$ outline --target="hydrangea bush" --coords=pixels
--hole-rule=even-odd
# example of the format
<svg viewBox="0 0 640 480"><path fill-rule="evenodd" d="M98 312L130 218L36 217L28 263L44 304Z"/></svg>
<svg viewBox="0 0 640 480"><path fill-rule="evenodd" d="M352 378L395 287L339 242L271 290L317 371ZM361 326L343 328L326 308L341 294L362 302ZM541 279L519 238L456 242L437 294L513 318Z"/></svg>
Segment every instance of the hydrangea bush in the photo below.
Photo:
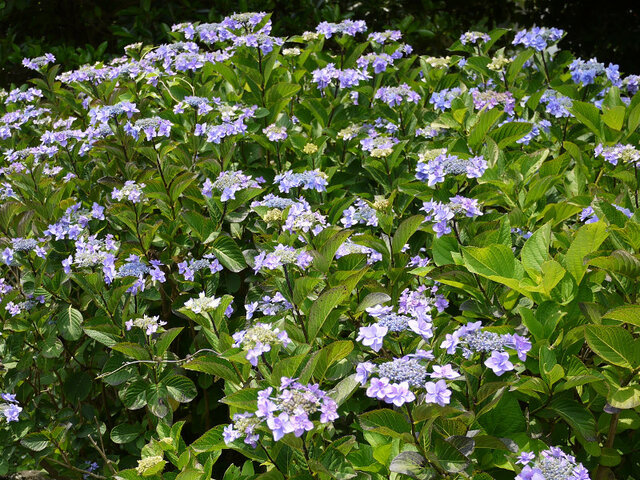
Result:
<svg viewBox="0 0 640 480"><path fill-rule="evenodd" d="M640 478L640 381L638 280L640 240L638 155L640 101L638 76L621 74L616 66L576 58L557 47L565 33L555 28L463 33L445 58L425 57L403 42L400 31L369 32L364 21L322 22L315 31L284 38L272 37L267 13L234 14L218 23L174 25L170 43L157 46L130 45L122 58L61 73L51 54L23 62L41 75L29 85L0 94L0 317L3 326L0 341L0 474L28 468L45 469L53 478L276 479L514 479L522 480Z"/></svg>

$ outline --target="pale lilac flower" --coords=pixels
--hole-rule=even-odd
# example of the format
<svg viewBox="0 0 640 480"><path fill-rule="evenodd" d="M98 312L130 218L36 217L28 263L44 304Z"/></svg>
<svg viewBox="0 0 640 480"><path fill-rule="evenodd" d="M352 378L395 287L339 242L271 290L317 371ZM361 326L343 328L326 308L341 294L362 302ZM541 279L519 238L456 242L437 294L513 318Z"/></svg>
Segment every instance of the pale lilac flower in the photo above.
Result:
<svg viewBox="0 0 640 480"><path fill-rule="evenodd" d="M388 329L389 328L375 324L368 327L360 327L358 336L355 340L360 342L366 346L370 346L375 352L379 351L382 347L384 336L388 333Z"/></svg>
<svg viewBox="0 0 640 480"><path fill-rule="evenodd" d="M436 382L427 382L425 386L426 391L425 400L428 403L435 403L441 406L444 406L450 403L450 398L452 393L447 387L445 380L441 379Z"/></svg>
<svg viewBox="0 0 640 480"><path fill-rule="evenodd" d="M509 361L509 353L503 352L493 351L490 358L485 361L484 363L487 367L491 368L494 373L498 376L500 376L504 373L510 371L514 369L514 365Z"/></svg>

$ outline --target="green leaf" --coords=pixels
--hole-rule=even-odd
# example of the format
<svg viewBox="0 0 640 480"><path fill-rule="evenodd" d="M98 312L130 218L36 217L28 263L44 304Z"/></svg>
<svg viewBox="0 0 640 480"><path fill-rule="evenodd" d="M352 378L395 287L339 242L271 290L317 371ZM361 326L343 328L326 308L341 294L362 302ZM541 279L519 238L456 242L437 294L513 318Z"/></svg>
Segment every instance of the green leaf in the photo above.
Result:
<svg viewBox="0 0 640 480"><path fill-rule="evenodd" d="M80 312L69 305L63 308L57 318L58 325L58 329L62 337L67 340L72 341L78 340L82 335L83 331L82 327L83 317Z"/></svg>
<svg viewBox="0 0 640 480"><path fill-rule="evenodd" d="M133 358L137 360L150 360L150 356L148 351L143 347L138 344L129 342L122 342L110 347L114 350L120 352L129 357Z"/></svg>
<svg viewBox="0 0 640 480"><path fill-rule="evenodd" d="M624 122L626 107L624 106L616 106L612 108L607 110L606 110L602 118L605 124L614 130L621 131L623 126Z"/></svg>
<svg viewBox="0 0 640 480"><path fill-rule="evenodd" d="M43 433L37 433L33 432L28 434L20 440L20 444L26 448L30 450L38 452L43 450L49 446L49 441L47 436Z"/></svg>
<svg viewBox="0 0 640 480"><path fill-rule="evenodd" d="M380 409L364 413L358 417L361 425L364 430L369 430L396 438L402 438L404 433L411 433L411 427L409 423L402 414L396 411L388 409Z"/></svg>
<svg viewBox="0 0 640 480"><path fill-rule="evenodd" d="M579 101L574 101L573 106L569 109L580 122L586 126L598 137L601 135L602 123L598 108L590 103Z"/></svg>
<svg viewBox="0 0 640 480"><path fill-rule="evenodd" d="M357 313L362 312L369 308L374 306L383 304L391 300L391 298L388 294L381 292L374 292L369 294L361 301L356 310Z"/></svg>
<svg viewBox="0 0 640 480"><path fill-rule="evenodd" d="M182 367L186 369L205 373L216 376L233 383L238 383L240 380L231 363L227 360L218 356L207 355L205 356L198 356L183 364Z"/></svg>
<svg viewBox="0 0 640 480"><path fill-rule="evenodd" d="M126 444L131 442L138 438L143 431L142 427L138 424L134 425L128 424L121 424L116 426L112 429L110 433L110 437L113 442L117 444Z"/></svg>
<svg viewBox="0 0 640 480"><path fill-rule="evenodd" d="M425 458L417 452L410 451L406 451L398 454L391 462L389 469L391 472L398 473L422 480L427 480L437 478L437 473L433 468L429 467Z"/></svg>
<svg viewBox="0 0 640 480"><path fill-rule="evenodd" d="M84 333L91 338L104 345L110 348L117 344L117 336L96 330L85 328Z"/></svg>
<svg viewBox="0 0 640 480"><path fill-rule="evenodd" d="M350 292L344 284L336 287L332 288L320 295L310 308L308 324L307 328L309 341L313 342L319 332L324 324L329 314Z"/></svg>
<svg viewBox="0 0 640 480"><path fill-rule="evenodd" d="M329 367L343 359L353 350L353 342L347 340L333 342L319 351L318 358L314 371L314 377L320 384L324 378Z"/></svg>
<svg viewBox="0 0 640 480"><path fill-rule="evenodd" d="M616 250L609 256L597 257L589 261L589 264L613 273L617 273L635 279L640 275L640 261L632 254L625 250Z"/></svg>
<svg viewBox="0 0 640 480"><path fill-rule="evenodd" d="M638 326L640 326L640 305L625 305L613 309L604 314L603 318L616 320Z"/></svg>
<svg viewBox="0 0 640 480"><path fill-rule="evenodd" d="M161 383L165 386L170 396L180 403L188 403L196 397L197 393L197 389L192 380L184 376L178 375L172 375L163 379Z"/></svg>
<svg viewBox="0 0 640 480"><path fill-rule="evenodd" d="M565 256L565 266L567 270L575 279L579 285L587 269L584 261L584 257L596 251L608 235L605 224L600 221L593 223L584 225L578 231Z"/></svg>
<svg viewBox="0 0 640 480"><path fill-rule="evenodd" d="M499 109L495 108L490 110L484 111L480 113L477 122L471 130L468 139L468 143L471 148L475 150L481 145L487 133L503 114Z"/></svg>
<svg viewBox="0 0 640 480"><path fill-rule="evenodd" d="M551 227L549 223L534 232L524 245L521 252L521 258L522 264L526 272L534 279L540 278L540 273L544 262L548 260Z"/></svg>
<svg viewBox="0 0 640 480"><path fill-rule="evenodd" d="M165 353L175 338L180 334L184 327L179 327L175 328L172 328L162 333L156 341L155 345L156 349L156 355L161 356Z"/></svg>
<svg viewBox="0 0 640 480"><path fill-rule="evenodd" d="M233 272L238 272L242 270L247 266L241 250L231 238L225 235L219 235L210 246L213 252L222 265Z"/></svg>
<svg viewBox="0 0 640 480"><path fill-rule="evenodd" d="M521 122L510 122L501 126L497 129L490 133L490 137L497 143L499 148L503 148L514 143L526 135L531 131L532 127L531 123Z"/></svg>
<svg viewBox="0 0 640 480"><path fill-rule="evenodd" d="M486 247L463 247L463 256L465 264L470 271L487 277L498 277L515 278L516 272L516 261L512 250L504 245L498 244L494 244Z"/></svg>
<svg viewBox="0 0 640 480"><path fill-rule="evenodd" d="M591 413L582 405L576 401L565 396L554 396L549 406L549 410L555 413L564 420L589 443L597 440L596 427L595 421Z"/></svg>
<svg viewBox="0 0 640 480"><path fill-rule="evenodd" d="M393 237L392 242L392 251L396 254L400 253L403 247L424 221L424 215L415 215L406 219L400 224Z"/></svg>
<svg viewBox="0 0 640 480"><path fill-rule="evenodd" d="M636 349L633 337L628 331L621 327L616 326L589 325L585 327L585 337L590 348L600 357L605 361L612 364L631 369L636 367L639 363L640 354Z"/></svg>
<svg viewBox="0 0 640 480"><path fill-rule="evenodd" d="M624 387L620 387L616 386L612 386L613 390L607 398L608 403L615 408L622 409L632 409L640 406L640 386L635 385Z"/></svg>
<svg viewBox="0 0 640 480"><path fill-rule="evenodd" d="M209 430L191 444L191 447L195 452L200 453L212 451L216 450L225 446L222 434L223 425L220 425Z"/></svg>
<svg viewBox="0 0 640 480"><path fill-rule="evenodd" d="M434 262L437 266L449 265L455 263L452 257L452 252L458 253L459 249L459 244L454 236L443 236L439 238L434 238L432 245L432 255Z"/></svg>

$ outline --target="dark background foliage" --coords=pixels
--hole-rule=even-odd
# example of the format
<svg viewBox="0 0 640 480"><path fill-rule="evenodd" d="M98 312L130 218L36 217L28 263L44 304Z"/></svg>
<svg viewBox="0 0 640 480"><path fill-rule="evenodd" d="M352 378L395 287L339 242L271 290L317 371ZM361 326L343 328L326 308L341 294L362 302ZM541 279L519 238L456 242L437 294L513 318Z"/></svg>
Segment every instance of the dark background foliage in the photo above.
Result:
<svg viewBox="0 0 640 480"><path fill-rule="evenodd" d="M401 28L406 36L406 41L422 52L434 55L444 54L446 47L465 30L516 26L529 27L534 25L559 27L569 32L562 45L584 58L596 57L601 61L618 63L625 73L637 73L640 54L640 8L637 2L622 0L604 3L591 0L382 0L376 1L328 0L162 0L0 0L0 86L25 83L32 73L19 65L22 58L52 52L66 69L105 58L103 54L120 55L124 46L132 42L163 43L171 24L185 21L218 21L227 14L245 11L273 11L274 34L283 36L312 29L323 19L338 20L347 16L366 20L371 29Z"/></svg>

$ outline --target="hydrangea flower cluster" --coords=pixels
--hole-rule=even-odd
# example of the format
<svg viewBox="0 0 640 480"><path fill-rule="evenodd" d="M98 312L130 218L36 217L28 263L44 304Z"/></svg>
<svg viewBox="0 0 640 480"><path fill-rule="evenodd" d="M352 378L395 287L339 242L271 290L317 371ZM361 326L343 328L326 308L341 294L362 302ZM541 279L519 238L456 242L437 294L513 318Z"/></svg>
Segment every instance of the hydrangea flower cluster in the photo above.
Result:
<svg viewBox="0 0 640 480"><path fill-rule="evenodd" d="M22 410L22 407L20 407L15 394L3 393L0 396L0 397L5 403L0 403L0 412L4 417L7 423L19 421L19 416Z"/></svg>
<svg viewBox="0 0 640 480"><path fill-rule="evenodd" d="M554 43L561 39L564 34L563 30L555 28L535 27L529 30L522 30L517 32L513 41L513 45L522 45L527 48L533 48L540 52L544 51L549 45Z"/></svg>
<svg viewBox="0 0 640 480"><path fill-rule="evenodd" d="M367 255L367 264L370 265L377 262L382 260L382 254L374 249L366 246L355 243L348 238L344 243L339 246L335 254L335 258L340 258L347 255L354 254L362 254Z"/></svg>
<svg viewBox="0 0 640 480"><path fill-rule="evenodd" d="M206 198L211 198L213 194L213 188L221 192L221 201L224 202L235 198L235 194L239 191L251 188L260 188L260 183L264 182L262 178L254 179L248 175L244 175L242 171L226 171L220 173L217 179L213 183L207 178L202 186L201 192Z"/></svg>
<svg viewBox="0 0 640 480"><path fill-rule="evenodd" d="M37 239L17 237L11 239L12 248L6 248L2 253L2 258L5 264L9 265L12 263L15 252L29 252L33 251L39 258L46 258L46 243L44 247L40 244L43 243L48 239Z"/></svg>
<svg viewBox="0 0 640 480"><path fill-rule="evenodd" d="M491 40L490 36L487 33L475 31L469 31L462 34L460 38L460 42L464 45L471 44L480 44L485 43Z"/></svg>
<svg viewBox="0 0 640 480"><path fill-rule="evenodd" d="M569 117L574 116L567 110L573 106L573 102L570 98L552 90L547 90L540 99L540 103L546 104L546 112L552 115L556 118Z"/></svg>
<svg viewBox="0 0 640 480"><path fill-rule="evenodd" d="M94 202L91 210L83 209L81 203L75 204L67 208L63 217L56 223L48 225L48 227L43 233L56 239L54 240L62 240L66 238L74 240L80 236L88 226L90 220L94 219L101 220L105 219L103 207Z"/></svg>
<svg viewBox="0 0 640 480"><path fill-rule="evenodd" d="M223 435L224 441L228 444L244 436L244 442L255 447L260 435L254 432L258 426L265 423L271 431L275 441L279 440L285 435L292 432L298 438L315 427L310 418L313 414L320 412L319 422L323 424L329 423L338 418L336 402L319 388L318 384L304 385L291 378L282 377L280 386L275 396L273 387L258 392L257 411L253 413L238 414L234 416L234 423L224 428Z"/></svg>
<svg viewBox="0 0 640 480"><path fill-rule="evenodd" d="M388 332L394 332L411 331L427 340L433 337L433 329L431 311L436 310L442 313L449 303L442 295L438 294L438 286L431 287L430 293L434 296L426 296L427 286L421 286L416 290L405 289L400 296L398 306L398 313L393 312L393 307L380 305L366 308L367 313L376 319L378 323L365 327L360 327L357 341L377 352L382 348L384 338Z"/></svg>
<svg viewBox="0 0 640 480"><path fill-rule="evenodd" d="M177 264L180 274L184 276L185 280L190 281L194 281L194 276L196 272L208 268L211 274L214 274L223 270L222 266L214 254L205 254L202 259L193 259L185 260Z"/></svg>
<svg viewBox="0 0 640 480"><path fill-rule="evenodd" d="M516 463L525 466L515 478L517 480L592 480L587 470L582 464L577 462L574 456L566 454L559 447L551 447L542 451L536 455L532 452L523 452L519 455Z"/></svg>
<svg viewBox="0 0 640 480"><path fill-rule="evenodd" d="M179 102L174 106L173 111L175 113L184 113L185 107L189 106L197 109L197 115L205 115L213 110L210 99L205 97L191 96L186 96L183 100Z"/></svg>
<svg viewBox="0 0 640 480"><path fill-rule="evenodd" d="M139 119L133 125L129 122L123 126L124 131L137 140L139 137L141 132L145 134L147 142L159 136L170 137L172 124L169 120L162 119L161 117L155 116L154 117Z"/></svg>
<svg viewBox="0 0 640 480"><path fill-rule="evenodd" d="M130 331L133 327L137 327L144 330L146 335L151 335L157 332L159 328L167 324L167 322L159 320L159 316L149 316L145 315L142 317L128 320L125 324L126 331Z"/></svg>
<svg viewBox="0 0 640 480"><path fill-rule="evenodd" d="M196 123L193 134L198 137L205 136L208 143L220 144L224 138L237 134L244 135L248 129L246 122L249 119L253 118L258 107L256 106L246 107L239 105L226 104L222 102L216 102L218 113L219 111L223 123L210 125L206 123Z"/></svg>
<svg viewBox="0 0 640 480"><path fill-rule="evenodd" d="M347 229L357 224L363 224L369 226L378 226L378 218L375 209L362 199L357 197L354 205L351 206L343 211L343 216L340 221Z"/></svg>
<svg viewBox="0 0 640 480"><path fill-rule="evenodd" d="M380 45L383 45L389 42L401 40L402 34L399 30L386 30L382 32L373 32L368 35L367 40L373 43L376 43Z"/></svg>
<svg viewBox="0 0 640 480"><path fill-rule="evenodd" d="M276 175L273 183L278 185L281 192L288 193L290 189L299 187L305 190L312 189L321 192L326 191L326 186L328 185L326 173L317 170L307 171L299 173L295 173L292 171L287 171L281 174Z"/></svg>
<svg viewBox="0 0 640 480"><path fill-rule="evenodd" d="M160 268L163 264L158 260L150 260L151 267L142 262L139 256L131 254L123 264L115 272L114 264L112 256L108 256L106 260L103 262L104 266L103 271L105 274L105 282L110 283L113 278L135 277L136 279L133 285L126 291L135 295L139 292L145 290L146 286L145 274L150 276L152 282L164 283L166 279L165 273Z"/></svg>
<svg viewBox="0 0 640 480"><path fill-rule="evenodd" d="M5 306L5 310L12 316L16 316L26 311L29 311L35 307L39 304L45 304L46 302L44 295L40 295L35 297L33 294L25 294L26 300L22 302L16 303L12 301L7 302Z"/></svg>
<svg viewBox="0 0 640 480"><path fill-rule="evenodd" d="M492 90L482 91L476 88L471 90L475 109L480 110L490 110L500 104L504 105L504 111L509 115L513 114L515 106L515 100L511 92L497 92Z"/></svg>
<svg viewBox="0 0 640 480"><path fill-rule="evenodd" d="M265 207L273 209L283 210L297 202L291 199L282 197L272 194L266 194L262 200L253 201L251 204L251 208L261 207ZM302 197L299 201L303 201Z"/></svg>
<svg viewBox="0 0 640 480"><path fill-rule="evenodd" d="M429 352L419 351L417 355L408 355L375 365L371 362L365 362L358 364L356 371L356 379L363 386L369 383L366 393L368 397L380 400L398 407L416 400L415 392L424 389L424 402L444 406L449 404L452 392L448 387L445 379L457 379L460 375L452 369L450 365L440 366L434 366L434 372L429 374L422 361L427 360L433 360L433 355ZM440 379L436 381L427 381L428 377Z"/></svg>
<svg viewBox="0 0 640 480"><path fill-rule="evenodd" d="M439 347L446 349L447 353L454 354L459 347L464 357L469 359L475 353L490 354L489 358L483 363L498 376L515 368L510 359L510 354L504 350L508 348L516 351L519 359L524 362L526 358L526 354L532 347L531 342L525 337L515 334L499 334L482 328L482 323L478 321L461 326L451 334L446 334L445 339Z"/></svg>
<svg viewBox="0 0 640 480"><path fill-rule="evenodd" d="M290 206L288 210L285 222L282 228L290 233L299 232L307 232L311 231L315 235L321 232L327 225L326 217L318 212L314 212L311 208L310 204L303 199L300 199L301 201L295 203Z"/></svg>
<svg viewBox="0 0 640 480"><path fill-rule="evenodd" d="M400 141L396 138L386 134L382 134L378 132L373 128L368 129L368 136L359 141L363 151L369 152L372 157L380 158L388 156L393 152L393 147Z"/></svg>
<svg viewBox="0 0 640 480"><path fill-rule="evenodd" d="M254 259L254 270L256 274L263 268L269 270L273 270L288 264L296 264L300 269L305 269L312 264L313 258L310 253L304 250L298 250L293 247L278 244L275 248L273 252L268 253L265 251L260 252Z"/></svg>
<svg viewBox="0 0 640 480"><path fill-rule="evenodd" d="M600 143L594 148L594 155L597 157L601 157L613 165L617 165L619 161L626 163L633 163L637 164L640 163L640 153L635 146L628 144L618 144L614 146L604 146Z"/></svg>
<svg viewBox="0 0 640 480"><path fill-rule="evenodd" d="M291 342L286 331L275 328L272 325L263 323L257 323L246 330L242 330L233 334L234 343L232 347L240 347L246 351L246 358L252 366L257 366L259 357L264 353L269 352L273 345L282 345L285 349Z"/></svg>
<svg viewBox="0 0 640 480"><path fill-rule="evenodd" d="M491 38L489 35L483 32L464 32L460 37L460 42L464 45L471 44L475 45L477 43L479 44L488 42Z"/></svg>
<svg viewBox="0 0 640 480"><path fill-rule="evenodd" d="M287 127L275 125L277 124L272 124L262 130L263 132L270 141L282 141L286 140L287 136L288 136L286 128Z"/></svg>
<svg viewBox="0 0 640 480"><path fill-rule="evenodd" d="M455 87L450 89L445 89L438 92L434 92L429 99L429 103L433 105L436 110L444 111L450 108L453 100L459 97L462 93L462 89L459 87Z"/></svg>
<svg viewBox="0 0 640 480"><path fill-rule="evenodd" d="M414 91L405 83L395 87L380 87L376 92L373 99L379 99L391 107L398 105L405 101L408 102L418 103L421 98L419 94Z"/></svg>
<svg viewBox="0 0 640 480"><path fill-rule="evenodd" d="M421 210L426 212L425 221L429 221L434 222L433 228L438 238L452 231L448 221L453 219L457 213L463 213L468 217L472 218L483 215L478 206L478 200L458 195L450 198L450 202L447 204L435 201L423 202L423 207Z"/></svg>
<svg viewBox="0 0 640 480"><path fill-rule="evenodd" d="M260 312L264 315L269 315L267 316L276 315L287 310L291 310L293 306L280 292L276 292L272 297L265 295L259 300L245 305L246 313L246 319L248 320L254 317L256 311Z"/></svg>
<svg viewBox="0 0 640 480"><path fill-rule="evenodd" d="M313 81L316 82L318 89L323 90L334 80L338 79L340 88L351 88L359 85L361 81L367 80L371 78L369 74L365 70L353 69L340 70L336 68L334 63L329 63L323 68L312 70Z"/></svg>
<svg viewBox="0 0 640 480"><path fill-rule="evenodd" d="M427 181L428 186L433 186L444 181L446 175L459 175L466 174L467 178L478 178L482 176L488 167L488 165L483 156L478 156L467 159L462 159L455 155L443 153L424 163L426 156L422 156L420 161L418 162L415 175L418 180Z"/></svg>
<svg viewBox="0 0 640 480"><path fill-rule="evenodd" d="M587 61L577 58L569 66L570 73L573 81L578 84L589 85L594 83L597 76L605 72L604 64L597 61L597 59L593 58Z"/></svg>
<svg viewBox="0 0 640 480"><path fill-rule="evenodd" d="M36 70L36 71L49 64L55 62L55 56L50 53L45 53L45 55L29 59L30 58L24 58L22 61L22 65L27 68L32 70Z"/></svg>
<svg viewBox="0 0 640 480"><path fill-rule="evenodd" d="M41 98L43 95L42 90L33 87L22 90L17 88L10 91L5 100L4 103L8 105L9 104L21 102L31 102L38 98Z"/></svg>
<svg viewBox="0 0 640 480"><path fill-rule="evenodd" d="M316 32L325 36L325 38L331 38L333 35L338 34L354 36L358 33L363 33L367 31L366 22L361 20L345 20L339 23L332 23L324 21L319 24L316 29Z"/></svg>
<svg viewBox="0 0 640 480"><path fill-rule="evenodd" d="M199 294L198 298L192 298L185 302L184 307L196 314L208 313L217 309L221 302L221 298L215 298L214 296L208 297L204 291Z"/></svg>
<svg viewBox="0 0 640 480"><path fill-rule="evenodd" d="M109 234L103 239L98 239L96 235L78 238L75 243L76 250L75 255L71 255L62 261L63 271L67 274L71 274L71 266L74 265L80 268L87 268L102 265L105 280L115 278L114 266L115 258L114 253L118 250L118 246L114 239L113 235Z"/></svg>
<svg viewBox="0 0 640 480"><path fill-rule="evenodd" d="M140 113L135 103L126 101L124 101L113 105L109 105L101 107L94 107L89 111L90 125L94 125L97 123L103 124L108 122L112 118L124 113L130 120L134 113Z"/></svg>
<svg viewBox="0 0 640 480"><path fill-rule="evenodd" d="M134 180L130 180L125 182L124 186L120 189L114 188L112 192L111 197L115 200L121 201L125 198L133 203L139 203L145 199L143 189L147 186L143 183L137 184Z"/></svg>

